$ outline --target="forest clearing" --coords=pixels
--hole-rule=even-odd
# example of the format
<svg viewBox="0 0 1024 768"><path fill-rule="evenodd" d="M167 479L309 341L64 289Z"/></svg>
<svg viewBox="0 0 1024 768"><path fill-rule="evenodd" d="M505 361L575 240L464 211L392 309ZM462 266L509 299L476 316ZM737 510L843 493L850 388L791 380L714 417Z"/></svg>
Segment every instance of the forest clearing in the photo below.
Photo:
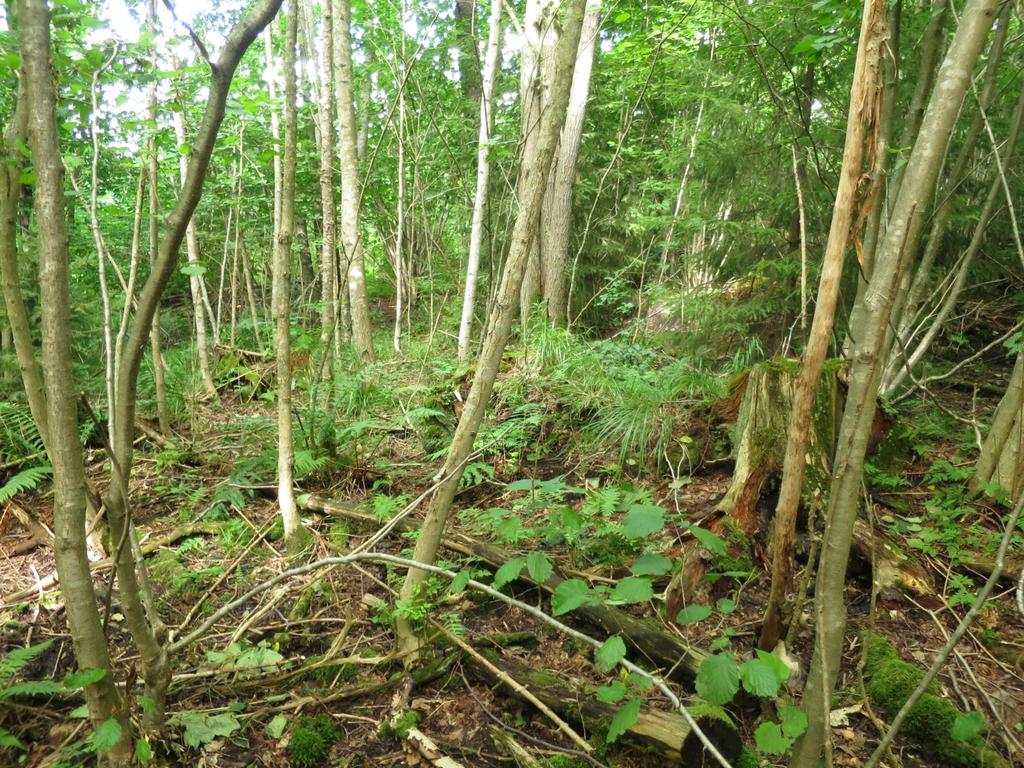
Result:
<svg viewBox="0 0 1024 768"><path fill-rule="evenodd" d="M1024 180L1019 142L1024 114L1024 7L1019 0L783 0L779 3L642 0L5 0L0 18L0 767L98 766L531 768L1024 766Z"/></svg>

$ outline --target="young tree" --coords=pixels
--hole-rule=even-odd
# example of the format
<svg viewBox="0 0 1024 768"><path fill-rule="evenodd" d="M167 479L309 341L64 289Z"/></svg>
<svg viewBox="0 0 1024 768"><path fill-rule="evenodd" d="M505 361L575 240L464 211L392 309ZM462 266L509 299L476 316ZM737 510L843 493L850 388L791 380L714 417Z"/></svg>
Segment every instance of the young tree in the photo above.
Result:
<svg viewBox="0 0 1024 768"><path fill-rule="evenodd" d="M494 128L495 98L502 33L502 0L491 0L490 26L485 57L482 91L480 102L476 187L471 222L470 241L461 317L458 335L458 356L462 362L468 358L474 311L474 303L483 239L484 216L487 205L491 163L491 139Z"/></svg>
<svg viewBox="0 0 1024 768"><path fill-rule="evenodd" d="M809 728L795 748L790 765L796 768L815 768L828 748L829 703L839 671L846 624L845 591L847 566L860 495L864 459L877 405L877 397L895 291L908 254L917 246L934 186L975 64L996 15L999 0L968 0L962 11L959 27L946 53L886 228L861 308L851 318L851 337L854 341L847 399L841 424L815 592L816 643L803 702Z"/></svg>
<svg viewBox="0 0 1024 768"><path fill-rule="evenodd" d="M362 239L360 229L361 188L357 150L357 130L354 105L354 82L351 35L351 0L331 0L333 4L334 45L337 111L338 115L340 167L342 192L341 209L341 237L347 265L348 294L352 326L352 343L361 362L372 362L374 358L372 331L369 314L369 301L365 277Z"/></svg>
<svg viewBox="0 0 1024 768"><path fill-rule="evenodd" d="M77 402L70 334L70 303L68 287L68 238L65 209L63 161L58 136L55 87L51 70L50 17L44 0L19 0L17 4L19 43L24 76L24 97L27 104L19 107L27 116L27 132L35 175L33 198L39 233L39 277L42 312L41 354L45 417L39 424L53 469L54 491L54 556L62 587L78 667L104 671L103 677L85 689L91 719L96 727L113 717L121 735L102 759L113 766L129 765L133 756L129 720L111 672L111 661L95 597L84 538L86 487L82 450L78 435ZM18 137L21 118L16 116L13 137ZM5 172L8 201L11 193L10 175Z"/></svg>
<svg viewBox="0 0 1024 768"><path fill-rule="evenodd" d="M412 558L421 563L433 563L457 488L483 419L516 311L516 302L531 244L539 235L540 214L548 177L569 97L573 65L580 38L585 0L568 0L554 66L549 107L543 113L538 131L536 152L531 162L522 170L519 204L509 252L470 391L440 475L442 481L431 498ZM401 652L414 656L418 643L414 630L407 619L399 618L396 622L396 638ZM422 570L409 569L401 591L401 600L408 602L416 598L426 575Z"/></svg>

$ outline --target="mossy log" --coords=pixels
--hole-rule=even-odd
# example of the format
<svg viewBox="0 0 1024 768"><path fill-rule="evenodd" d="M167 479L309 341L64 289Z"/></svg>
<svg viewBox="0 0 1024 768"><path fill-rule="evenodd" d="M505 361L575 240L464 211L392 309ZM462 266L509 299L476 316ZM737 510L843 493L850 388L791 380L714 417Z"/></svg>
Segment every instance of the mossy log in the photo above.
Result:
<svg viewBox="0 0 1024 768"><path fill-rule="evenodd" d="M533 695L558 714L581 725L589 732L604 733L621 705L599 702L593 691L589 691L577 681L566 680L556 675L535 669L506 658L492 659L491 662L505 674L528 689ZM639 747L657 752L669 760L670 764L691 767L718 765L707 753L703 744L680 713L642 708L636 721L622 737L625 741ZM689 710L703 732L731 764L740 756L742 742L734 724L723 709L706 705L696 705ZM467 658L475 672L492 684L503 683L492 670ZM503 686L510 693L516 693L511 687Z"/></svg>
<svg viewBox="0 0 1024 768"><path fill-rule="evenodd" d="M636 618L612 606L595 605L579 607L568 617L581 619L601 629L606 635L621 634L626 642L635 651L635 660L664 669L671 678L682 681L692 681L707 654L701 650L690 647L680 639L663 631L655 622ZM517 555L449 528L442 540L442 546L452 551L475 557L495 570ZM376 527L381 523L374 515L356 509L350 505L304 494L296 500L300 508L330 515L340 516ZM519 580L536 585L550 593L564 580L555 572L543 584L533 581L524 570ZM417 529L418 519L412 518L401 522L397 528L404 531Z"/></svg>
<svg viewBox="0 0 1024 768"><path fill-rule="evenodd" d="M967 768L1009 768L1010 764L1002 755L988 748L980 736L958 741L953 735L953 725L962 713L952 702L939 696L934 686L917 701L904 722L901 733L915 744L938 765ZM868 696L889 720L893 718L919 684L924 674L918 667L903 660L893 644L877 633L865 632L862 637L866 647L864 673Z"/></svg>

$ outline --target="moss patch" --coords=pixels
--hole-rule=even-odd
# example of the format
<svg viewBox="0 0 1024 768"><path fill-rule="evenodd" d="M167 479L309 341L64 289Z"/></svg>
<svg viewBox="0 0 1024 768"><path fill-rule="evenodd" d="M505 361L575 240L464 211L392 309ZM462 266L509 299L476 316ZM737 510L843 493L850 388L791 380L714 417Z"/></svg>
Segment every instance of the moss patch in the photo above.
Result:
<svg viewBox="0 0 1024 768"><path fill-rule="evenodd" d="M326 714L314 717L304 716L299 721L292 734L287 748L291 764L295 768L315 768L326 760L334 743L338 738L338 733L332 718Z"/></svg>

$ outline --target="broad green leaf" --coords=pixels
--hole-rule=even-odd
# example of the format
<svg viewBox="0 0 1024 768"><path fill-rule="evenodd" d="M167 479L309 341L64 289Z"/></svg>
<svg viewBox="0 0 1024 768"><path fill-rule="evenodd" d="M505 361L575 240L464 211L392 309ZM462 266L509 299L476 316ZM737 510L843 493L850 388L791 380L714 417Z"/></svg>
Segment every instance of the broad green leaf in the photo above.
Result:
<svg viewBox="0 0 1024 768"><path fill-rule="evenodd" d="M536 582L542 584L546 582L553 572L553 567L549 558L543 552L530 552L526 560L527 569L532 579Z"/></svg>
<svg viewBox="0 0 1024 768"><path fill-rule="evenodd" d="M800 707L794 706L781 706L778 710L781 723L782 732L786 737L794 740L800 736L806 731L808 723L806 715Z"/></svg>
<svg viewBox="0 0 1024 768"><path fill-rule="evenodd" d="M740 671L744 687L750 694L770 698L776 696L781 685L787 681L790 675L791 671L780 658L771 653L758 649L756 653L756 658L749 660L742 665Z"/></svg>
<svg viewBox="0 0 1024 768"><path fill-rule="evenodd" d="M639 715L641 703L639 699L633 699L620 708L610 723L606 739L607 743L613 743L631 727L637 720Z"/></svg>
<svg viewBox="0 0 1024 768"><path fill-rule="evenodd" d="M610 672L626 654L626 647L624 642L620 636L616 635L609 638L596 650L594 659L597 667L603 672Z"/></svg>
<svg viewBox="0 0 1024 768"><path fill-rule="evenodd" d="M88 704L83 704L75 708L67 715L71 719L87 719L89 716Z"/></svg>
<svg viewBox="0 0 1024 768"><path fill-rule="evenodd" d="M286 716L282 714L278 714L266 725L265 729L267 734L273 739L278 739L282 736L288 721Z"/></svg>
<svg viewBox="0 0 1024 768"><path fill-rule="evenodd" d="M958 741L966 741L972 739L983 731L986 726L984 718L976 711L958 714L951 728L951 737Z"/></svg>
<svg viewBox="0 0 1024 768"><path fill-rule="evenodd" d="M651 689L654 685L654 680L648 675L631 671L627 677L627 682L638 690L641 691L646 691Z"/></svg>
<svg viewBox="0 0 1024 768"><path fill-rule="evenodd" d="M452 594L457 594L464 591L472 577L472 572L468 569L462 569L452 581L449 587L448 592Z"/></svg>
<svg viewBox="0 0 1024 768"><path fill-rule="evenodd" d="M658 576L670 573L672 566L671 560L661 555L654 553L647 553L642 556L630 567L630 571L636 576Z"/></svg>
<svg viewBox="0 0 1024 768"><path fill-rule="evenodd" d="M605 703L617 703L623 699L627 692L626 686L621 680L616 680L606 686L603 686L597 689L596 694L597 699Z"/></svg>
<svg viewBox="0 0 1024 768"><path fill-rule="evenodd" d="M619 581L609 596L609 602L627 604L645 602L653 598L653 589L650 579L631 576L623 578Z"/></svg>
<svg viewBox="0 0 1024 768"><path fill-rule="evenodd" d="M647 504L634 504L629 509L622 522L622 532L625 537L631 539L642 538L661 531L665 524L664 518L665 512L661 507Z"/></svg>
<svg viewBox="0 0 1024 768"><path fill-rule="evenodd" d="M579 579L571 579L562 582L557 586L552 595L551 599L552 615L557 616L572 611L588 602L592 597L592 593L587 583Z"/></svg>
<svg viewBox="0 0 1024 768"><path fill-rule="evenodd" d="M106 751L112 749L118 742L122 733L122 728L119 722L112 718L105 721L98 726L92 737L92 741L97 751Z"/></svg>
<svg viewBox="0 0 1024 768"><path fill-rule="evenodd" d="M152 750L149 742L144 739L140 739L135 742L135 754L136 758L140 764L146 764L152 759Z"/></svg>
<svg viewBox="0 0 1024 768"><path fill-rule="evenodd" d="M207 271L207 267L200 263L197 262L184 265L180 269L181 274L188 276L203 276Z"/></svg>
<svg viewBox="0 0 1024 768"><path fill-rule="evenodd" d="M735 657L729 653L722 653L709 656L701 665L696 676L696 691L708 703L718 705L725 705L732 700L739 688L739 676Z"/></svg>
<svg viewBox="0 0 1024 768"><path fill-rule="evenodd" d="M499 589L508 583L518 578L527 562L521 558L513 558L502 565L495 573L493 581L493 588Z"/></svg>
<svg viewBox="0 0 1024 768"><path fill-rule="evenodd" d="M721 557L726 555L726 548L723 540L717 535L698 526L694 525L688 529L706 550L717 556Z"/></svg>
<svg viewBox="0 0 1024 768"><path fill-rule="evenodd" d="M676 623L682 625L686 625L699 622L711 616L712 610L709 606L701 605L690 605L679 611L676 617Z"/></svg>
<svg viewBox="0 0 1024 768"><path fill-rule="evenodd" d="M75 690L87 687L100 681L106 676L107 670L101 669L83 669L68 674L64 679L63 683L65 687L70 690Z"/></svg>
<svg viewBox="0 0 1024 768"><path fill-rule="evenodd" d="M736 603L732 600L728 598L721 598L716 603L716 609L720 612L726 614L730 614L736 610Z"/></svg>
<svg viewBox="0 0 1024 768"><path fill-rule="evenodd" d="M794 741L784 736L779 724L770 721L762 723L754 732L756 746L759 751L769 755L781 755L786 753Z"/></svg>

